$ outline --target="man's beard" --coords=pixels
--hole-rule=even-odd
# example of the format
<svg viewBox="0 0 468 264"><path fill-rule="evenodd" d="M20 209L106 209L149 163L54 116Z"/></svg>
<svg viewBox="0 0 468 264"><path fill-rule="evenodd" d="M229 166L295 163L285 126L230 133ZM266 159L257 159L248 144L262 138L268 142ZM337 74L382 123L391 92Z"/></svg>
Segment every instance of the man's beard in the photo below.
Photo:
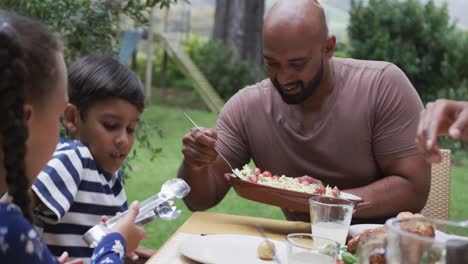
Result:
<svg viewBox="0 0 468 264"><path fill-rule="evenodd" d="M320 85L323 78L324 72L324 61L322 56L321 60L321 64L319 70L312 80L305 86L303 81L299 81L288 84L291 85L297 85L300 91L298 93L291 95L286 94L284 91L284 87L279 83L277 79L270 79L276 89L286 104L301 104L307 99L314 94L314 93Z"/></svg>

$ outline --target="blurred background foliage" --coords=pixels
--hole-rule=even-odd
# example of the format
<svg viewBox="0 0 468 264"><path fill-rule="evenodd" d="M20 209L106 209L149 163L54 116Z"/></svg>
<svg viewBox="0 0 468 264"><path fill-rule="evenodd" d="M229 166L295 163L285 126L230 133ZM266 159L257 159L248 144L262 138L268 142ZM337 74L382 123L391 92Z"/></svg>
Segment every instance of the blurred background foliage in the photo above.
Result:
<svg viewBox="0 0 468 264"><path fill-rule="evenodd" d="M171 5L176 4L177 0L103 0L30 0L26 1L10 0L1 0L0 8L38 19L44 22L60 35L66 47L65 55L66 63L70 64L79 57L94 53L115 55L118 50L121 30L119 19L130 19L132 24L143 24L148 22L148 16L152 7L157 5L161 8L167 8ZM154 136L162 137L162 131L154 124L142 121L136 134L136 138L142 148L149 151L144 156L153 161L162 149L156 145ZM130 163L140 156L135 147L123 166L123 171L127 179L133 168ZM66 137L66 132L62 130L61 136Z"/></svg>
<svg viewBox="0 0 468 264"><path fill-rule="evenodd" d="M349 43L346 49L349 56L357 59L382 60L394 63L404 71L425 103L440 98L460 100L468 100L468 32L456 27L455 23L451 21L446 2L439 7L431 0L424 4L416 0L399 1L395 0L370 0L368 1L353 1L350 13L350 22L348 27ZM441 145L445 148L450 148L455 154L464 148L463 142L457 141L445 137L440 139Z"/></svg>
<svg viewBox="0 0 468 264"><path fill-rule="evenodd" d="M249 60L233 60L234 49L225 47L221 41L217 40L202 40L198 35L192 35L182 42L182 47L205 76L222 98L226 101L241 88L254 83L264 78L264 74L260 66ZM169 58L167 66L167 76L166 85L172 89L176 89L188 91L193 90L193 86L189 79L185 76L181 70L177 68L175 63ZM163 50L157 47L155 51L155 56L153 62L153 76L155 76L152 81L154 87L159 87L162 68L163 54ZM146 57L138 57L138 64L135 69L142 76L144 76Z"/></svg>
<svg viewBox="0 0 468 264"><path fill-rule="evenodd" d="M67 49L65 54L67 63L71 63L77 58L91 53L114 54L117 50L119 44L120 26L119 20L126 18L132 20L133 24L144 24L148 22L148 16L150 9L157 4L161 8L165 8L177 3L177 0L26 0L0 0L0 8L18 13L27 16L36 18L42 21L48 25L61 36Z"/></svg>
<svg viewBox="0 0 468 264"><path fill-rule="evenodd" d="M468 33L456 28L454 23L450 22L450 18L446 4L437 7L432 0L423 5L420 1L414 0L401 1L395 0L369 0L366 5L362 0L353 3L350 13L350 23L348 28L349 38L348 55L352 58L390 61L402 68L415 87L422 98L425 102L439 98L453 98L467 100L468 95L466 83L468 78Z"/></svg>

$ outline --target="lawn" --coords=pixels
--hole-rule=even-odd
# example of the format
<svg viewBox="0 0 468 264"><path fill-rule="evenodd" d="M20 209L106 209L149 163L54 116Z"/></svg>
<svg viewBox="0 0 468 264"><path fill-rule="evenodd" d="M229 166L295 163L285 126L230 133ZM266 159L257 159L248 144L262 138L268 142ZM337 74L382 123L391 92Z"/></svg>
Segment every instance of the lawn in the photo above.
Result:
<svg viewBox="0 0 468 264"><path fill-rule="evenodd" d="M171 178L175 178L182 158L181 148L183 135L189 131L192 126L182 113L186 110L199 125L207 127L214 127L216 120L215 114L200 110L194 110L163 106L158 106L148 107L143 116L145 122L157 125L162 131L163 137L159 137L156 132L151 136L162 151L152 162L147 159L148 153L136 146L140 158L132 162L134 170L125 185L129 202L136 199L141 201L160 190L162 183ZM221 203L209 211L280 219L284 219L280 210L276 207L263 205L249 201L239 197L231 190ZM451 218L457 220L468 219L468 208L464 202L468 202L468 192L465 191L468 185L468 179L467 166L453 167L452 182L451 211ZM182 201L177 201L175 205L183 211L181 216L176 220L168 222L160 220L149 224L145 227L149 237L143 244L150 248L159 248L191 214Z"/></svg>

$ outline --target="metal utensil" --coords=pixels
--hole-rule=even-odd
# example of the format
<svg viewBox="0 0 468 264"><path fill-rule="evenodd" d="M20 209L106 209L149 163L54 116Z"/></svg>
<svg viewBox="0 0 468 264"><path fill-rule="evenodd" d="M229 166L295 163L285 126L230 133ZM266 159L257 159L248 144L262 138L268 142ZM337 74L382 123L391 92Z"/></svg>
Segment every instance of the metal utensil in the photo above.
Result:
<svg viewBox="0 0 468 264"><path fill-rule="evenodd" d="M139 225L144 225L156 219L161 219L169 221L177 218L181 214L181 210L178 210L174 205L173 199L179 199L185 197L190 192L190 188L184 180L177 178L166 181L162 186L160 192L140 203L140 207L138 215L136 216L135 223ZM126 215L127 211L111 218L105 223L100 223L94 226L83 235L83 238L90 247L96 247L103 237L109 233L112 227Z"/></svg>
<svg viewBox="0 0 468 264"><path fill-rule="evenodd" d="M229 162L215 147L214 149L218 154L227 164L230 168L234 176L240 179L241 177L238 175L237 174L230 163ZM201 128L192 120L188 114L184 112L184 114L193 125L200 131L201 131Z"/></svg>
<svg viewBox="0 0 468 264"><path fill-rule="evenodd" d="M266 242L271 243L272 243L266 236L265 232L262 226L260 225L262 224L257 223L256 226L257 231L259 232ZM276 263L281 264L280 260L279 259L276 254L275 252L275 256L274 254L273 259Z"/></svg>

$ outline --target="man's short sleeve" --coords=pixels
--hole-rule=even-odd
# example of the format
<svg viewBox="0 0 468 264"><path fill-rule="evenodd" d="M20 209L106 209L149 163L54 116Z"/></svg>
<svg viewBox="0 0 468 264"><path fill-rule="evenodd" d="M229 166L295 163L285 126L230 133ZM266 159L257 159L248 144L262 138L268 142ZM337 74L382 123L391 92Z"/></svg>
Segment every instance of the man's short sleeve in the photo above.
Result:
<svg viewBox="0 0 468 264"><path fill-rule="evenodd" d="M42 170L33 184L32 188L35 193L47 208L40 208L39 216L54 221L59 221L69 209L74 200L76 194L81 180L81 174L83 170L83 166L80 154L76 148L54 153L53 158L47 163L46 167Z"/></svg>
<svg viewBox="0 0 468 264"><path fill-rule="evenodd" d="M399 158L413 155L418 153L415 144L415 139L418 123L420 111L424 109L421 100L413 86L403 72L396 66L392 64L383 70L378 90L375 97L373 128L373 149L377 159L386 159Z"/></svg>
<svg viewBox="0 0 468 264"><path fill-rule="evenodd" d="M229 161L235 168L239 168L250 161L250 157L245 124L243 118L244 110L247 108L245 104L243 90L241 90L232 97L224 106L219 116L217 123L217 131L218 135L217 148Z"/></svg>

